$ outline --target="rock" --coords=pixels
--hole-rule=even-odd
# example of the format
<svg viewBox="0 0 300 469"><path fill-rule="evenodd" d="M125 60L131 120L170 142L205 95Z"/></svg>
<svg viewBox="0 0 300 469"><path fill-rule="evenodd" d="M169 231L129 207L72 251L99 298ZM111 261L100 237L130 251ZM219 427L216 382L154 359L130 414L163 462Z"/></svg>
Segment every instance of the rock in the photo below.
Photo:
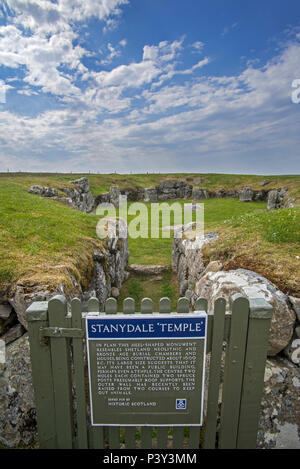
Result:
<svg viewBox="0 0 300 469"><path fill-rule="evenodd" d="M77 190L82 193L88 193L90 189L90 184L89 180L85 177L83 177L76 180L71 181L71 185L72 184L76 185Z"/></svg>
<svg viewBox="0 0 300 469"><path fill-rule="evenodd" d="M44 187L44 190L42 196L51 198L52 197L57 197L58 195L58 191L56 189L47 187Z"/></svg>
<svg viewBox="0 0 300 469"><path fill-rule="evenodd" d="M284 349L283 353L290 361L296 365L300 366L300 340L296 334L297 333L295 333L293 338L288 346Z"/></svg>
<svg viewBox="0 0 300 469"><path fill-rule="evenodd" d="M95 203L94 197L89 190L90 184L87 178L84 177L70 182L76 187L74 188L61 188L62 191L67 194L67 195L70 200L70 205L74 208L84 212L89 213L93 211Z"/></svg>
<svg viewBox="0 0 300 469"><path fill-rule="evenodd" d="M11 306L10 307L10 313L8 316L6 313L6 319L0 317L0 337L2 340L3 334L4 334L15 324L18 322L17 316L15 312Z"/></svg>
<svg viewBox="0 0 300 469"><path fill-rule="evenodd" d="M29 188L28 192L33 194L40 195L40 197L43 193L44 188L41 186L37 185L34 185Z"/></svg>
<svg viewBox="0 0 300 469"><path fill-rule="evenodd" d="M205 269L204 274L204 275L209 272L217 272L223 269L223 266L221 262L219 261L211 261L207 266Z"/></svg>
<svg viewBox="0 0 300 469"><path fill-rule="evenodd" d="M111 290L111 296L115 298L118 298L120 294L120 292L118 288L114 287L112 287Z"/></svg>
<svg viewBox="0 0 300 469"><path fill-rule="evenodd" d="M268 210L270 210L282 208L293 208L294 206L295 199L289 198L288 196L288 192L286 188L283 188L279 189L273 190L268 193L268 207L267 205Z"/></svg>
<svg viewBox="0 0 300 469"><path fill-rule="evenodd" d="M188 239L190 234L194 234L190 229L192 224L184 225L184 235L180 238L173 237L172 252L172 270L177 273L177 277L179 282L179 286L180 296L183 296L187 289L194 291L195 283L201 276L205 270L205 267L203 259L202 250L203 245L209 242L215 241L218 237L218 233L208 233L204 235L204 238L201 236L193 240Z"/></svg>
<svg viewBox="0 0 300 469"><path fill-rule="evenodd" d="M251 202L253 199L254 193L252 187L248 186L250 187L244 187L239 193L239 200L243 202Z"/></svg>
<svg viewBox="0 0 300 469"><path fill-rule="evenodd" d="M267 360L265 371L264 386L261 404L261 409L259 421L257 444L257 448L272 449L300 449L299 416L300 369L283 357L278 356Z"/></svg>
<svg viewBox="0 0 300 469"><path fill-rule="evenodd" d="M269 180L265 180L262 182L261 183L260 185L262 186L265 186L269 184L270 184L271 181Z"/></svg>
<svg viewBox="0 0 300 469"><path fill-rule="evenodd" d="M153 203L157 202L158 198L157 192L156 188L145 188L144 195L144 200L145 202L149 202Z"/></svg>
<svg viewBox="0 0 300 469"><path fill-rule="evenodd" d="M0 319L5 320L7 320L11 314L12 312L12 308L10 304L0 304Z"/></svg>
<svg viewBox="0 0 300 469"><path fill-rule="evenodd" d="M300 298L292 297L294 296L290 296L288 297L292 307L296 314L297 322L300 323Z"/></svg>
<svg viewBox="0 0 300 469"><path fill-rule="evenodd" d="M26 334L6 347L6 362L0 372L0 443L11 448L21 445L28 445L37 442L36 417L31 372L30 354L28 334Z"/></svg>
<svg viewBox="0 0 300 469"><path fill-rule="evenodd" d="M271 210L279 208L279 194L277 190L273 190L269 192L268 197L268 204L267 206L268 210Z"/></svg>
<svg viewBox="0 0 300 469"><path fill-rule="evenodd" d="M291 308L286 295L277 289L277 287L268 280L257 273L244 269L238 269L236 270L216 272L209 272L196 282L195 291L196 297L204 297L208 299L209 303L209 309L212 309L214 300L219 297L224 297L227 301L227 309L229 306L229 300L232 295L236 293L240 293L250 298L263 298L273 306L274 312L271 324L270 336L268 350L268 355L272 356L277 354L285 348L289 343L293 333L295 321L295 313Z"/></svg>
<svg viewBox="0 0 300 469"><path fill-rule="evenodd" d="M14 341L22 336L26 331L24 327L20 324L16 324L16 325L12 327L2 336L1 335L1 340L3 340L4 341L6 345Z"/></svg>
<svg viewBox="0 0 300 469"><path fill-rule="evenodd" d="M168 270L168 267L164 265L146 265L132 264L128 266L128 270L129 270L137 274L144 275L157 275L164 271Z"/></svg>
<svg viewBox="0 0 300 469"><path fill-rule="evenodd" d="M39 185L34 185L33 187L32 185L28 191L28 192L33 194L38 195L45 197L56 197L58 196L58 192L56 189L47 187L37 186Z"/></svg>
<svg viewBox="0 0 300 469"><path fill-rule="evenodd" d="M120 206L119 205L119 197L121 194L121 192L119 186L111 186L109 192L109 199L110 203L111 203L116 207Z"/></svg>
<svg viewBox="0 0 300 469"><path fill-rule="evenodd" d="M192 198L195 200L200 200L207 199L208 197L207 191L205 189L196 187L193 187L192 194Z"/></svg>

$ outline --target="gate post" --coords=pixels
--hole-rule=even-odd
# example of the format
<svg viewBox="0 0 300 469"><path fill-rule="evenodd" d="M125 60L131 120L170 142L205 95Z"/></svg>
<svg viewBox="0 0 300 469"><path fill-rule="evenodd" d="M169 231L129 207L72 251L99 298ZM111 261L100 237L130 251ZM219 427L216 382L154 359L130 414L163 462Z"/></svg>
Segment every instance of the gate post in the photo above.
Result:
<svg viewBox="0 0 300 469"><path fill-rule="evenodd" d="M40 449L54 449L56 445L55 414L52 371L49 339L41 338L40 329L48 326L48 302L35 302L26 310L26 319L28 323L28 330L30 346L31 365L37 418L37 424Z"/></svg>
<svg viewBox="0 0 300 469"><path fill-rule="evenodd" d="M269 334L273 309L271 305L262 298L250 299L250 312L248 330L242 392L239 421L237 443L237 448L244 449L256 449L257 434L262 394L264 382L264 376L268 345Z"/></svg>

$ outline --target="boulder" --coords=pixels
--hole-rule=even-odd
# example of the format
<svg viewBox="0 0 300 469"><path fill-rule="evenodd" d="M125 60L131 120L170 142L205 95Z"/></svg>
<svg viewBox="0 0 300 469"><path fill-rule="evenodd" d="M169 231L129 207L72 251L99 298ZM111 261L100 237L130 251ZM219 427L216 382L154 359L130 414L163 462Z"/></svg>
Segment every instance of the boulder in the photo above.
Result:
<svg viewBox="0 0 300 469"><path fill-rule="evenodd" d="M239 193L239 200L243 202L251 202L253 199L254 193L252 187L248 186L250 187L244 187Z"/></svg>
<svg viewBox="0 0 300 469"><path fill-rule="evenodd" d="M194 187L193 186L192 195L192 199L197 200L201 200L206 199L208 198L208 194L206 190L202 188Z"/></svg>
<svg viewBox="0 0 300 469"><path fill-rule="evenodd" d="M268 210L271 210L279 208L279 194L278 190L273 190L268 193L268 204L267 206Z"/></svg>
<svg viewBox="0 0 300 469"><path fill-rule="evenodd" d="M282 189L277 189L273 190L268 193L268 207L267 205L268 210L278 209L283 208L293 208L294 206L295 199L291 198L289 198L287 189L285 188L280 188Z"/></svg>
<svg viewBox="0 0 300 469"><path fill-rule="evenodd" d="M144 195L144 200L145 202L149 202L153 203L157 202L158 198L157 192L156 188L145 188Z"/></svg>
<svg viewBox="0 0 300 469"><path fill-rule="evenodd" d="M119 205L119 197L121 194L121 192L119 186L111 186L109 190L109 202L113 204L116 207L120 206Z"/></svg>
<svg viewBox="0 0 300 469"><path fill-rule="evenodd" d="M172 254L172 270L177 273L177 279L178 277L180 295L183 296L187 289L194 291L195 283L201 276L205 270L205 265L203 259L202 248L204 244L214 241L218 238L218 234L213 232L204 234L204 237L196 235L195 239L188 239L194 233L192 229L194 224L190 224L184 225L183 230L184 233L182 237L173 237Z"/></svg>
<svg viewBox="0 0 300 469"><path fill-rule="evenodd" d="M28 334L26 334L6 347L6 361L4 365L0 365L0 443L10 448L32 444L37 441L36 418L31 371L30 352Z"/></svg>
<svg viewBox="0 0 300 469"><path fill-rule="evenodd" d="M224 297L227 301L227 308L229 308L229 300L232 295L236 293L240 293L250 298L263 298L273 306L274 310L271 326L268 350L268 355L273 356L277 354L285 348L289 343L292 337L295 323L295 313L290 306L287 296L266 278L254 272L244 269L238 269L236 270L215 272L209 272L197 281L195 288L195 293L196 297L204 297L208 299L209 303L209 309L212 309L214 300L219 297Z"/></svg>
<svg viewBox="0 0 300 469"><path fill-rule="evenodd" d="M84 177L71 181L71 184L74 184L79 192L84 193L85 193L89 192L90 188L90 183L88 179L89 178Z"/></svg>
<svg viewBox="0 0 300 469"><path fill-rule="evenodd" d="M48 187L43 187L38 185L34 185L29 188L28 192L33 194L42 196L43 197L56 197L58 196L58 192L56 189Z"/></svg>
<svg viewBox="0 0 300 469"><path fill-rule="evenodd" d="M75 185L75 188L61 188L62 191L66 193L70 200L71 206L74 208L84 212L89 213L93 211L95 202L94 198L89 189L90 185L89 180L84 177L70 182Z"/></svg>

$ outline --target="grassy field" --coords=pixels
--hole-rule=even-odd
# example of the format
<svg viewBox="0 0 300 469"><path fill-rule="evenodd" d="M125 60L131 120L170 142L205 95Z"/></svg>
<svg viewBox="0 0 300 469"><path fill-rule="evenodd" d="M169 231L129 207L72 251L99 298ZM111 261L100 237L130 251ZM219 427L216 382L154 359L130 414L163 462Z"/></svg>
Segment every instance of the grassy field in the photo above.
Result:
<svg viewBox="0 0 300 469"><path fill-rule="evenodd" d="M46 173L20 173L0 173L0 184L6 180L13 182L21 188L26 190L32 185L36 184L40 185L53 187L57 189L70 186L70 181L82 177L87 177L90 181L90 187L91 191L94 196L107 191L111 185L119 185L121 189L140 187L151 187L156 185L167 179L185 180L194 185L213 191L220 189L232 189L236 190L246 186L252 186L254 190L260 190L263 188L270 189L282 187L286 187L292 197L297 197L300 205L300 175L267 176L249 175L216 174L186 173L176 173L162 174L158 173L136 174L74 174ZM271 183L264 187L260 184L265 180L269 180ZM193 183L195 178L200 178L203 182L197 184Z"/></svg>
<svg viewBox="0 0 300 469"><path fill-rule="evenodd" d="M91 278L92 254L95 246L101 247L102 243L97 239L95 227L98 220L96 215L82 213L59 203L27 193L28 188L34 184L60 188L69 185L71 180L84 175L64 174L14 174L0 173L0 296L4 295L10 285L14 285L17 281L33 285L45 282L49 285L61 283L68 289L68 278L65 274L65 268L52 270L52 265L66 265L84 288ZM223 261L226 269L239 267L250 268L268 277L286 292L300 295L299 247L300 241L299 206L292 210L260 211L266 207L266 203L242 203L235 199L210 199L205 201L205 231L219 231L220 240L205 250L206 261L217 258ZM201 186L211 190L223 188L239 188L250 184L255 189L261 189L261 180L268 179L272 181L266 188L287 186L292 196L300 198L300 176L245 176L209 174L175 174L121 175L86 175L90 180L92 193L96 195L109 189L110 185L117 184L122 188L139 186L150 187L168 178L186 179L191 182L196 176L205 179ZM156 301L161 296L177 297L176 278L169 272L165 272L161 281L131 276L122 289L120 300L126 296L135 296L138 302L141 297L150 296ZM138 238L129 240L130 250L130 263L171 265L172 239L148 239ZM180 200L180 204L190 201Z"/></svg>

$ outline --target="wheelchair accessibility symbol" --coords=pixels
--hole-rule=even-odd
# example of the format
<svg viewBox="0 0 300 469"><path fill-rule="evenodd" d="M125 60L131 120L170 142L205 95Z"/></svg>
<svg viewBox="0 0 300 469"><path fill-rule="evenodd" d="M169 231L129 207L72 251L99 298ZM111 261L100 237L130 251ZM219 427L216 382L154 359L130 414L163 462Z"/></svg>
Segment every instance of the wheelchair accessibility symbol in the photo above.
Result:
<svg viewBox="0 0 300 469"><path fill-rule="evenodd" d="M187 404L186 399L176 399L176 410L186 410L186 406Z"/></svg>

